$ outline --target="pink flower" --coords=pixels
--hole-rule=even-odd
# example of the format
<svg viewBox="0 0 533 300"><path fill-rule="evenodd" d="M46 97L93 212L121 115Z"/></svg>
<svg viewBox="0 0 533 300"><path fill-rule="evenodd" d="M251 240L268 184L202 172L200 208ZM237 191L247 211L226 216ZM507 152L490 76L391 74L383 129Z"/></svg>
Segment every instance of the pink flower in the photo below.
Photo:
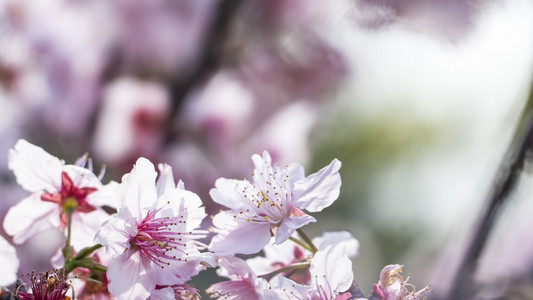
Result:
<svg viewBox="0 0 533 300"><path fill-rule="evenodd" d="M349 289L352 284L353 279L352 264L348 256L345 248L341 246L329 246L324 249L317 251L311 262L310 272L311 274L310 285L304 285L298 284L282 276L276 276L270 282L272 288L277 290L284 299L337 300L349 299L352 295L348 292L344 292Z"/></svg>
<svg viewBox="0 0 533 300"><path fill-rule="evenodd" d="M7 233L12 236L15 244L21 244L31 237L45 230L52 228L65 229L67 221L66 206L74 206L75 210L72 215L72 236L71 243L76 250L91 245L94 235L101 224L108 216L106 212L98 206L101 202L98 198L102 193L98 192L103 186L92 170L84 168L87 162L86 155L78 161L78 165L66 165L59 159L49 154L41 148L31 144L24 140L19 140L9 154L9 167L15 174L18 183L33 194L23 200L8 211L4 220L4 228Z"/></svg>
<svg viewBox="0 0 533 300"><path fill-rule="evenodd" d="M213 298L230 300L247 299L251 300L274 299L280 299L276 291L272 290L268 282L264 279L256 276L244 260L236 257L228 256L219 259L219 268L216 273L220 276L230 278L230 281L225 281L213 284L205 291Z"/></svg>
<svg viewBox="0 0 533 300"><path fill-rule="evenodd" d="M409 283L410 275L404 280L401 274L403 266L395 264L396 265L388 265L383 268L380 274L380 281L378 284L374 284L373 289L373 294L384 300L416 300L425 299L428 293L430 293L429 286L427 286L421 290L417 291L413 285Z"/></svg>
<svg viewBox="0 0 533 300"><path fill-rule="evenodd" d="M317 212L330 205L337 199L340 190L341 180L338 171L341 165L340 161L334 159L330 164L314 174L305 177L303 167L295 163L284 166L277 165L272 168L270 155L265 151L262 158L258 155L251 156L256 168L252 174L253 183L246 180L236 180L220 178L216 181L215 188L210 191L211 198L216 202L231 209L220 213L213 218L214 231L218 233L211 241L210 250L221 255L231 255L236 253L251 254L258 252L269 243L271 232L276 234L275 245L286 241L297 229L317 220L311 216L306 214L302 209L312 212Z"/></svg>
<svg viewBox="0 0 533 300"><path fill-rule="evenodd" d="M170 167L166 165L160 165L161 174L156 184L156 174L153 164L145 158L139 158L131 172L123 176L122 181L116 191L120 201L118 213L109 218L97 232L95 241L103 245L112 257L107 272L110 293L117 299L147 299L158 285L171 285L183 283L198 273L201 267L199 264L203 258L197 248L202 245L194 239L204 236L203 232L195 230L206 216L201 201L197 195L184 189L182 183L175 185Z"/></svg>

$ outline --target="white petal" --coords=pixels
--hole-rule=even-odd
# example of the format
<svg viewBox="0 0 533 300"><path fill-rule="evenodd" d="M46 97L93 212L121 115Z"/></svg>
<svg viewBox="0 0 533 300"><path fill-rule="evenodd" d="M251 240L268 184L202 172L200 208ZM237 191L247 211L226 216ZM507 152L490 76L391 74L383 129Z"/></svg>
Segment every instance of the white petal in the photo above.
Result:
<svg viewBox="0 0 533 300"><path fill-rule="evenodd" d="M270 280L270 284L273 289L277 291L278 295L283 299L315 299L311 298L312 292L311 287L299 284L285 277L281 276L276 276Z"/></svg>
<svg viewBox="0 0 533 300"><path fill-rule="evenodd" d="M57 204L40 200L40 194L32 194L32 195L22 200L16 205L9 209L4 219L4 229L8 235L13 236L13 242L16 244L22 244L30 237L51 228L59 228L60 208Z"/></svg>
<svg viewBox="0 0 533 300"><path fill-rule="evenodd" d="M157 174L152 163L148 160L141 157L137 161L134 167L130 173L123 176L122 181L118 189L118 191L122 198L120 209L128 209L132 215L140 221L144 218L147 210L152 210L156 207L157 193L155 182Z"/></svg>
<svg viewBox="0 0 533 300"><path fill-rule="evenodd" d="M186 282L190 280L193 276L197 275L199 271L198 266L200 261L195 255L189 256L184 256L183 253L178 250L174 250L166 253L170 256L182 257L182 261L170 261L168 265L162 267L152 263L150 271L153 275L155 281L157 285L168 285L181 284ZM191 252L191 247L185 252Z"/></svg>
<svg viewBox="0 0 533 300"><path fill-rule="evenodd" d="M277 291L272 290L272 289L270 285L265 279L261 278L255 278L252 283L255 291L260 300L278 300L285 299L284 297L280 297L280 296Z"/></svg>
<svg viewBox="0 0 533 300"><path fill-rule="evenodd" d="M157 189L157 193L160 197L166 190L171 189L175 189L176 187L171 166L167 164L163 164L161 163L157 165L160 172L160 173L156 183Z"/></svg>
<svg viewBox="0 0 533 300"><path fill-rule="evenodd" d="M76 212L72 215L71 234L71 245L78 251L85 247L88 247L94 245L95 234L101 226L110 216L104 211L100 209L94 211L89 213L84 213Z"/></svg>
<svg viewBox="0 0 533 300"><path fill-rule="evenodd" d="M212 294L212 296L219 295L218 299L231 300L239 300L243 299L250 300L264 300L258 296L254 288L249 281L245 280L236 280L234 281L225 281L216 283L211 285L206 291L208 294Z"/></svg>
<svg viewBox="0 0 533 300"><path fill-rule="evenodd" d="M16 254L15 248L10 244L0 235L0 265L2 270L0 273L0 286L5 287L15 282L17 277L16 274L18 270L19 264L19 260Z"/></svg>
<svg viewBox="0 0 533 300"><path fill-rule="evenodd" d="M315 289L322 288L327 291L332 291L335 293L340 293L346 291L351 286L353 279L352 263L351 261L342 247L331 247L331 246L316 252L311 262L310 273L311 273L312 283Z"/></svg>
<svg viewBox="0 0 533 300"><path fill-rule="evenodd" d="M295 183L305 178L305 172L303 167L299 164L295 163L290 163L287 168L287 172L289 176L288 179L290 188L291 187L293 187Z"/></svg>
<svg viewBox="0 0 533 300"><path fill-rule="evenodd" d="M316 222L316 219L309 215L305 214L302 216L289 216L288 218L284 219L281 225L278 229L276 233L276 237L275 244L280 244L284 242L298 229L312 222Z"/></svg>
<svg viewBox="0 0 533 300"><path fill-rule="evenodd" d="M59 248L54 255L50 260L50 263L52 267L58 269L64 266L64 257L61 248Z"/></svg>
<svg viewBox="0 0 533 300"><path fill-rule="evenodd" d="M217 203L227 207L231 209L238 209L244 207L248 205L248 200L244 197L242 192L246 186L250 184L248 181L223 178L218 178L215 183L215 188L210 190L210 195L213 200Z"/></svg>
<svg viewBox="0 0 533 300"><path fill-rule="evenodd" d="M330 206L338 197L340 192L341 180L340 175L338 172L341 166L341 162L335 159L329 165L323 168L316 173L310 175L304 179L295 183L293 191L294 206L295 206L301 209L305 209L311 212L316 212L320 211L324 208Z"/></svg>
<svg viewBox="0 0 533 300"><path fill-rule="evenodd" d="M148 262L143 261L138 251L127 251L114 259L112 259L108 267L107 274L109 282L108 288L112 295L118 300L128 300L147 299L155 288L156 284L154 275L146 271L146 265Z"/></svg>
<svg viewBox="0 0 533 300"><path fill-rule="evenodd" d="M102 186L101 182L93 172L85 168L80 167L75 165L66 165L62 168L70 177L74 185L79 188L88 187L92 187L100 189Z"/></svg>
<svg viewBox="0 0 533 300"><path fill-rule="evenodd" d="M61 186L61 175L63 164L59 159L51 155L41 148L21 139L15 144L14 149L9 149L9 155L8 166L14 173L19 184L25 189L31 192L45 191L51 193L57 191Z"/></svg>
<svg viewBox="0 0 533 300"><path fill-rule="evenodd" d="M256 274L263 275L271 272L281 265L289 265L298 259L301 259L302 254L305 258L312 253L291 241L286 241L286 242L276 245L269 244L263 248L266 257L262 257L258 256L245 261ZM270 243L274 243L274 238L272 238ZM300 257L296 257L295 253L297 253Z"/></svg>
<svg viewBox="0 0 533 300"><path fill-rule="evenodd" d="M149 300L172 300L176 299L176 297L174 291L171 287L165 287L167 288L159 289L155 289L152 293L148 299Z"/></svg>
<svg viewBox="0 0 533 300"><path fill-rule="evenodd" d="M163 207L162 211L156 216L161 217L175 217L180 216L185 222L177 225L173 230L184 232L188 232L198 228L205 217L205 209L201 207L202 203L199 197L195 193L185 190L174 188L166 191L158 200L157 208Z"/></svg>
<svg viewBox="0 0 533 300"><path fill-rule="evenodd" d="M253 273L252 269L248 265L245 261L237 257L233 256L227 256L225 257L221 257L218 262L219 268L217 271L217 275L221 277L226 277L232 279L234 279L242 277L247 278L251 278Z"/></svg>
<svg viewBox="0 0 533 300"><path fill-rule="evenodd" d="M94 206L108 206L115 209L119 208L120 200L120 195L116 192L118 191L119 183L115 181L111 181L107 184L102 186L101 188L87 196L87 202Z"/></svg>
<svg viewBox="0 0 533 300"><path fill-rule="evenodd" d="M258 252L270 241L270 222L260 223L249 222L245 219L232 217L238 213L230 211L222 212L216 215L213 220L213 223L215 227L219 228L218 234L214 236L209 247L210 250L220 255L232 255L237 253L242 254L253 254Z"/></svg>
<svg viewBox="0 0 533 300"><path fill-rule="evenodd" d="M313 242L319 250L322 250L329 246L339 246L343 247L349 257L352 258L358 255L359 247L359 243L349 232L345 231L338 231L334 232L326 232L320 237L313 238Z"/></svg>
<svg viewBox="0 0 533 300"><path fill-rule="evenodd" d="M95 242L104 246L109 254L116 256L124 252L124 250L129 248L130 246L129 242L132 237L136 236L138 230L134 219L127 210L118 213L112 216L106 221L104 223L97 232L94 240Z"/></svg>

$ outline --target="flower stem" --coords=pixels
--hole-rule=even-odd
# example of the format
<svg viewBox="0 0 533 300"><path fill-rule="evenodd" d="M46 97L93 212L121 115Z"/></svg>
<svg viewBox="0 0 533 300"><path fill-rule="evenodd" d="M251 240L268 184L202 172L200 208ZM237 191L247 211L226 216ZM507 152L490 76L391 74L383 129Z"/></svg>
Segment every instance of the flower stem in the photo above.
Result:
<svg viewBox="0 0 533 300"><path fill-rule="evenodd" d="M301 228L300 228L296 230L301 237L307 244L310 248L310 250L313 254L317 252L317 248L316 247L313 243L312 241L305 233Z"/></svg>
<svg viewBox="0 0 533 300"><path fill-rule="evenodd" d="M290 238L289 236L289 240L293 241L294 242L302 247L307 250L311 252L313 252L310 246L303 242L291 236Z"/></svg>
<svg viewBox="0 0 533 300"><path fill-rule="evenodd" d="M78 260L86 257L93 253L96 250L102 247L102 245L100 244L96 244L96 245L82 249L74 258L74 259L78 259Z"/></svg>
<svg viewBox="0 0 533 300"><path fill-rule="evenodd" d="M302 262L304 263L296 263L289 266L283 267L269 273L262 275L258 276L265 279L267 280L267 281L279 274L282 273L292 270L303 269L309 268L311 263L307 262Z"/></svg>
<svg viewBox="0 0 533 300"><path fill-rule="evenodd" d="M96 263L94 265L94 270L99 271L105 273L107 272L107 268L104 266L100 264Z"/></svg>
<svg viewBox="0 0 533 300"><path fill-rule="evenodd" d="M68 210L67 213L67 235L65 245L65 247L69 247L70 246L71 236L71 229L72 213L73 211Z"/></svg>

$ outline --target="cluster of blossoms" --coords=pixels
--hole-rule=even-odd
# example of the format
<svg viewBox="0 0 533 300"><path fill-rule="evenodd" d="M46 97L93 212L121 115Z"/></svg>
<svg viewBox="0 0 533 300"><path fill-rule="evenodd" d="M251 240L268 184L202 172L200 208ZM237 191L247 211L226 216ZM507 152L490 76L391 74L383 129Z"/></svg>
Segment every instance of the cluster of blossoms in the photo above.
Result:
<svg viewBox="0 0 533 300"><path fill-rule="evenodd" d="M103 172L98 176L93 173L91 160L85 154L71 166L36 146L21 139L9 153L9 166L15 174L18 183L32 194L10 209L4 220L4 228L17 245L47 229L56 228L65 232L65 244L52 259L53 272L31 274L29 285L19 285L12 296L22 299L64 299L70 297L77 299L200 299L200 293L189 283L192 278L207 268L218 268L218 274L229 279L211 285L206 291L211 298L222 299L364 299L354 280L351 258L358 254L358 242L347 232L328 232L311 240L301 228L317 220L305 212L318 212L331 205L338 197L341 184L339 172L341 163L336 159L316 173L306 176L303 167L297 164L273 165L269 153L251 156L255 166L251 181L219 178L210 193L214 201L229 208L213 216L211 230L202 230L201 225L206 215L202 201L196 194L185 189L183 181L176 183L170 165L159 163L157 173L153 164L145 158L139 158L130 173L123 175L121 182L101 183ZM424 299L429 290L425 288L419 291L400 275L402 267L398 265L385 266L369 299L400 300ZM7 286L15 282L18 263L14 247L0 238L2 268L0 286ZM256 254L262 250L265 255L243 260L236 254Z"/></svg>

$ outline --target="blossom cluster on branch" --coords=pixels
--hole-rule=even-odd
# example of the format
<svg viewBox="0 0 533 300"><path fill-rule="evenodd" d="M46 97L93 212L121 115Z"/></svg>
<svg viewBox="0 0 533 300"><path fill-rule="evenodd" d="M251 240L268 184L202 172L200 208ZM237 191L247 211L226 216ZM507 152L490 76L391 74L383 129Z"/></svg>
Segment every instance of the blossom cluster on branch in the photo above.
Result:
<svg viewBox="0 0 533 300"><path fill-rule="evenodd" d="M302 166L295 163L284 165L274 164L268 152L251 156L255 167L249 180L219 178L209 193L213 201L228 208L212 217L212 226L207 230L201 228L206 215L202 200L194 193L186 189L182 181L175 182L171 166L159 163L157 172L153 163L142 157L138 159L130 173L124 175L120 182L102 183L103 171L95 175L89 155L84 155L73 164L68 164L25 140L19 140L9 154L9 167L22 187L32 193L9 210L4 221L4 229L16 245L48 229L55 228L65 232L65 244L50 261L53 270L28 276L30 283L17 285L10 293L12 298L23 299L113 299L201 299L200 292L191 285L190 280L207 268L218 268L217 274L230 279L213 284L205 291L211 298L222 299L365 299L354 279L351 259L358 254L359 242L348 232L326 232L320 237L311 238L302 230L306 225L317 220L307 213L318 212L331 205L338 198L341 185L339 170L342 163L336 159L316 173L306 176ZM403 299L415 300L427 297L429 287L418 290L401 276L402 265L389 265L382 269L380 278L368 299L398 300ZM18 261L14 247L0 238L0 260L2 267L0 286L11 286L17 278ZM244 260L240 254L257 255L262 249L265 254Z"/></svg>

